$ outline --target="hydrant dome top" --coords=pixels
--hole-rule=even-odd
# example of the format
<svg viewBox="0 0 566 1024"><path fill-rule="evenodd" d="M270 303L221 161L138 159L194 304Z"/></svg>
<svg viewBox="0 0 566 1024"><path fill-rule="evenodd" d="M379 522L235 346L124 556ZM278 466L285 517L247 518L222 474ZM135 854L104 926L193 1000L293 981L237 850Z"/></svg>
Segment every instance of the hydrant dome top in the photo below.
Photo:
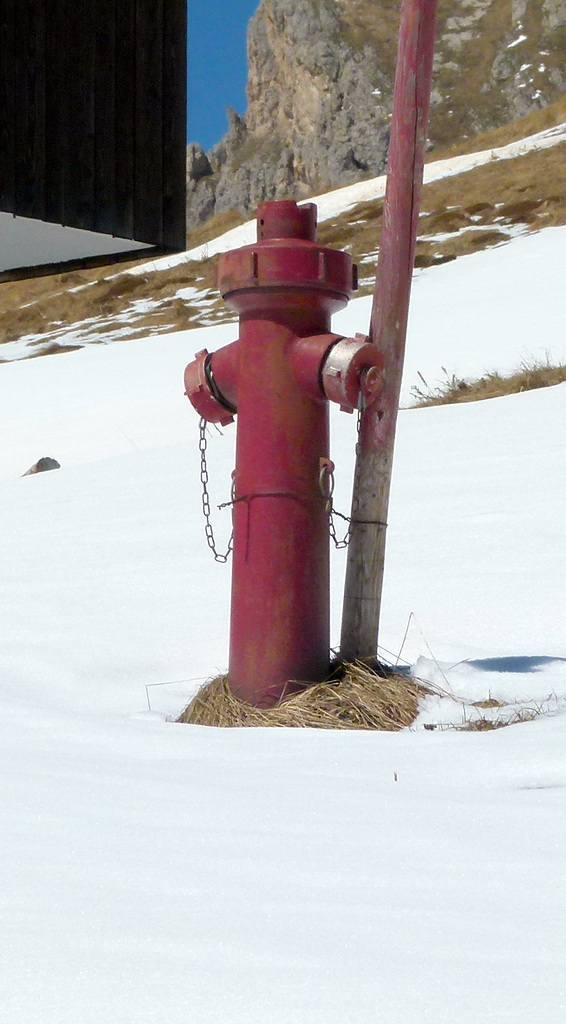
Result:
<svg viewBox="0 0 566 1024"><path fill-rule="evenodd" d="M257 240L294 238L312 242L316 241L317 215L317 206L311 202L300 206L293 200L266 201L258 205L257 216Z"/></svg>

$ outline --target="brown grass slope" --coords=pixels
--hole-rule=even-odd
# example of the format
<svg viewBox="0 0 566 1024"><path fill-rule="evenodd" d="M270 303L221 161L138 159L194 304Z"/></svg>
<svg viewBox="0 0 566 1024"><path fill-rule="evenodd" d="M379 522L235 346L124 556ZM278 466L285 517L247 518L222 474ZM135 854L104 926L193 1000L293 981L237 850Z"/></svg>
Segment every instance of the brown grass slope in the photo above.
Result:
<svg viewBox="0 0 566 1024"><path fill-rule="evenodd" d="M205 258L168 269L132 275L122 270L108 270L101 276L100 270L73 271L35 279L31 290L27 281L3 282L0 286L0 363L2 359L1 343L24 339L31 334L37 336L30 343L30 357L37 348L50 344L50 351L59 351L87 343L104 342L109 335L121 327L129 329L128 339L153 333L158 334L198 326L223 319L227 315L214 289L214 266L212 260ZM206 310L186 299L177 297L177 291L193 287L207 303ZM73 324L81 331L79 337L72 333Z"/></svg>
<svg viewBox="0 0 566 1024"><path fill-rule="evenodd" d="M546 150L532 151L516 158L490 162L467 172L432 182L424 187L415 262L417 268L440 263L507 241L510 230L532 231L546 227L566 224L566 141ZM367 293L373 289L374 266L381 231L382 201L376 200L359 205L320 225L320 238L327 244L346 249L360 265L360 294Z"/></svg>
<svg viewBox="0 0 566 1024"><path fill-rule="evenodd" d="M462 138L458 141L441 148L436 148L427 154L426 162L430 162L458 155L474 153L481 150L497 148L516 142L543 131L553 128L566 122L566 97L562 96L543 108L514 121L472 137Z"/></svg>

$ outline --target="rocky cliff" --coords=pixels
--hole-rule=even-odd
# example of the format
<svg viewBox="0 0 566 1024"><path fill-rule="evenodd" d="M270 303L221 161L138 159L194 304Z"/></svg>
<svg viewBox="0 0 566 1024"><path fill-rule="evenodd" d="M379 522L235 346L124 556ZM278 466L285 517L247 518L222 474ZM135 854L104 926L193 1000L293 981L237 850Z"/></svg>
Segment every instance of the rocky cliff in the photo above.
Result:
<svg viewBox="0 0 566 1024"><path fill-rule="evenodd" d="M188 226L194 226L214 214L234 210L247 214L260 200L288 196L299 198L383 172L386 160L400 5L390 0L262 0L248 28L248 108L244 118L229 110L229 132L207 155L197 143L189 146L188 175ZM431 147L449 145L454 141L505 124L551 102L566 91L566 0L440 0L429 136Z"/></svg>

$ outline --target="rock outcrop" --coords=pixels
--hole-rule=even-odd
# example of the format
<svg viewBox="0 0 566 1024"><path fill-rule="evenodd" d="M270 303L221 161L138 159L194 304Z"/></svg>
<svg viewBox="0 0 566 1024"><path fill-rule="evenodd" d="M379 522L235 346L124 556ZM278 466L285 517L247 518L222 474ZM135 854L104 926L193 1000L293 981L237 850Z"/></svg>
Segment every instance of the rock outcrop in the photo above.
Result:
<svg viewBox="0 0 566 1024"><path fill-rule="evenodd" d="M248 108L244 117L229 110L229 131L207 155L196 143L189 147L188 198L188 226L194 226L214 214L236 209L247 215L261 200L286 196L302 197L381 173L385 167L397 42L399 5L379 0L262 0L248 28ZM556 99L566 88L566 0L440 0L430 127L431 146L445 145L514 120Z"/></svg>
<svg viewBox="0 0 566 1024"><path fill-rule="evenodd" d="M54 459L50 457L42 457L21 476L32 475L61 468L59 463Z"/></svg>

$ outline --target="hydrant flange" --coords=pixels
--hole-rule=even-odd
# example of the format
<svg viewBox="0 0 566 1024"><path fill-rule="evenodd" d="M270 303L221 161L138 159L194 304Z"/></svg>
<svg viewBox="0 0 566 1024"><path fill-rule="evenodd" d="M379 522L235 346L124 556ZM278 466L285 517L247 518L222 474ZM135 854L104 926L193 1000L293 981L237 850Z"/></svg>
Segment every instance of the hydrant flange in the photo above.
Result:
<svg viewBox="0 0 566 1024"><path fill-rule="evenodd" d="M316 207L312 204L297 205L294 201L285 200L277 202L265 202L258 206L258 242L220 255L218 263L217 287L227 303L242 313L249 309L257 310L270 303L273 292L285 291L289 308L300 296L311 295L316 304L316 292L331 312L344 307L357 287L357 269L348 253L320 245L316 241ZM304 313L307 306L302 297L299 301Z"/></svg>

